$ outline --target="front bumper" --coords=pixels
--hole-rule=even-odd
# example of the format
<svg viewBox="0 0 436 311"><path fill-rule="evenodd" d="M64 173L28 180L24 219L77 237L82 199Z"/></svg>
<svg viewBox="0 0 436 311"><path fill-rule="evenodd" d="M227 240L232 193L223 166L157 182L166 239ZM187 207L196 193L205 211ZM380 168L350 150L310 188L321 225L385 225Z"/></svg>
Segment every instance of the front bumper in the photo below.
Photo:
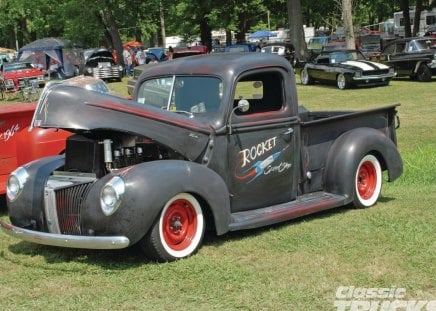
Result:
<svg viewBox="0 0 436 311"><path fill-rule="evenodd" d="M70 248L93 249L120 249L128 247L130 243L129 239L124 236L82 236L57 234L35 231L17 227L0 220L0 229L7 234L13 237L29 242L46 245Z"/></svg>
<svg viewBox="0 0 436 311"><path fill-rule="evenodd" d="M360 82L365 81L387 81L395 77L395 73L387 73L389 74L377 75L366 75L368 76L363 75L358 77L354 76L353 75L353 80L356 81Z"/></svg>

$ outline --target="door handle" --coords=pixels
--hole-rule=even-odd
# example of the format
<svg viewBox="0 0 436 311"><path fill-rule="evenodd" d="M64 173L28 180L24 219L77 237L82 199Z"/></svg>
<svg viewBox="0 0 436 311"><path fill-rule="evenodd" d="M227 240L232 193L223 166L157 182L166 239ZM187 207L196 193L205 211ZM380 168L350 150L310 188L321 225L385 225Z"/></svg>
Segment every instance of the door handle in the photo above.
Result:
<svg viewBox="0 0 436 311"><path fill-rule="evenodd" d="M289 128L282 134L287 135L292 134L294 132L293 128Z"/></svg>
<svg viewBox="0 0 436 311"><path fill-rule="evenodd" d="M291 138L294 131L293 128L288 128L282 135L284 141L289 142L291 141Z"/></svg>

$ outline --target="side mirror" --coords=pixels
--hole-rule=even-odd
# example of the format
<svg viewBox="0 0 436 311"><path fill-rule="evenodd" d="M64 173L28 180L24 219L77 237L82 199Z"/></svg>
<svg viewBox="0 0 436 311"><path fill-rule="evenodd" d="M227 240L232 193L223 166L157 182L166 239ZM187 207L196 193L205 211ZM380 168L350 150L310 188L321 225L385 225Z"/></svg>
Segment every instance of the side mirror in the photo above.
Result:
<svg viewBox="0 0 436 311"><path fill-rule="evenodd" d="M237 108L239 111L244 112L245 112L249 110L250 106L249 102L246 99L242 99L238 101L238 105L237 105L236 109L233 109L232 114Z"/></svg>
<svg viewBox="0 0 436 311"><path fill-rule="evenodd" d="M245 112L249 110L250 106L248 100L244 99L240 99L238 102L237 106L233 108L229 116L227 126L229 130L229 134L232 134L232 128L231 123L232 117L236 110L238 110L242 112Z"/></svg>

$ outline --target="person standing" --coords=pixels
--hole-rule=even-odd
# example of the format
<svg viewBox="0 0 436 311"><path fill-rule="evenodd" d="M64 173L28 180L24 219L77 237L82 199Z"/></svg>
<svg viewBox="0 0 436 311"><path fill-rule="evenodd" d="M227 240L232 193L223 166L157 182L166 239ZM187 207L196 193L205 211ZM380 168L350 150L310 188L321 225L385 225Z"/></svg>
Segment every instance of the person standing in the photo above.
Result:
<svg viewBox="0 0 436 311"><path fill-rule="evenodd" d="M143 50L140 47L136 53L136 58L138 62L138 65L143 65L145 62L145 58Z"/></svg>
<svg viewBox="0 0 436 311"><path fill-rule="evenodd" d="M125 73L126 77L130 77L131 73L132 61L132 57L130 52L128 49L124 49L123 52L123 56L125 67Z"/></svg>

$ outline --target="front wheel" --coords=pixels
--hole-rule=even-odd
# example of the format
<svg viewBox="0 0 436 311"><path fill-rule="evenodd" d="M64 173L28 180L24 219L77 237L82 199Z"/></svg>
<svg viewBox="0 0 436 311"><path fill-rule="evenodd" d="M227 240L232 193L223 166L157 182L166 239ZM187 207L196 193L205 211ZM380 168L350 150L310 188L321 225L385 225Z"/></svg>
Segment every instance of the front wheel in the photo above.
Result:
<svg viewBox="0 0 436 311"><path fill-rule="evenodd" d="M380 164L377 158L374 155L368 154L363 157L357 167L355 175L354 185L354 206L360 208L369 207L375 204L380 196L382 185L382 172Z"/></svg>
<svg viewBox="0 0 436 311"><path fill-rule="evenodd" d="M347 88L348 88L348 83L344 74L340 73L337 77L337 85L338 89L343 90Z"/></svg>
<svg viewBox="0 0 436 311"><path fill-rule="evenodd" d="M421 82L427 82L431 81L432 75L431 69L425 64L421 64L419 67L417 72L416 75L417 80Z"/></svg>
<svg viewBox="0 0 436 311"><path fill-rule="evenodd" d="M309 85L313 84L313 78L311 78L307 69L308 68L303 68L303 69L300 74L301 82L304 85Z"/></svg>
<svg viewBox="0 0 436 311"><path fill-rule="evenodd" d="M187 257L196 252L200 245L204 235L205 224L202 209L196 198L190 194L186 193L180 193L170 199L165 205L159 217L155 222L147 235L141 240L140 244L146 254L150 259L162 262L171 261Z"/></svg>

